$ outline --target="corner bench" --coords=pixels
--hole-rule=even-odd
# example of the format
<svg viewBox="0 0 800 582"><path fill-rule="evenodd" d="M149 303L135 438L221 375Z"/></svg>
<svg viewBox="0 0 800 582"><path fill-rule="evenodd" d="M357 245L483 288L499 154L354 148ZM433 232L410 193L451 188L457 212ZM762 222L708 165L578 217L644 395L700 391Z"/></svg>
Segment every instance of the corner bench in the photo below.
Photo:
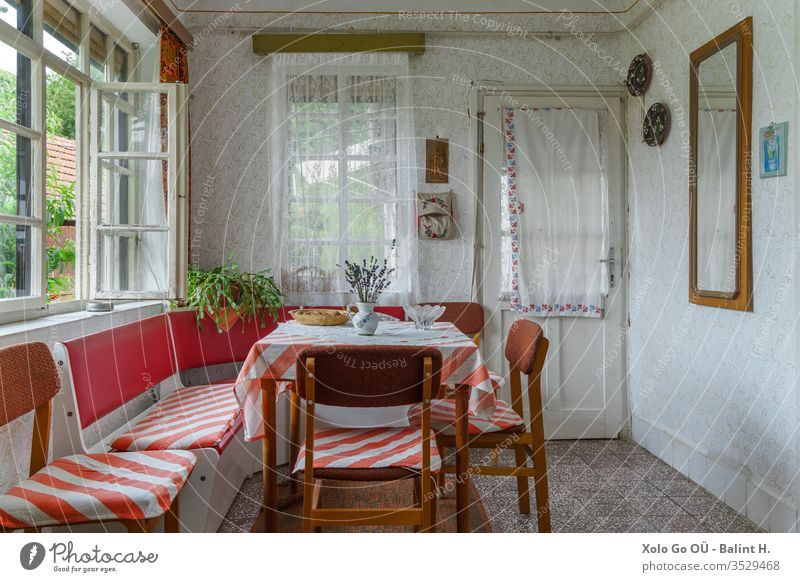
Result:
<svg viewBox="0 0 800 582"><path fill-rule="evenodd" d="M212 532L217 530L245 478L260 468L260 443L246 443L243 438L241 413L233 391L233 379L196 386L183 386L181 371L244 361L252 345L276 327L269 318L264 329L255 321L238 321L227 333L219 333L211 320L207 318L198 329L195 311L178 311L158 315L57 344L53 347L64 387L71 391L73 410L65 411L69 433L77 433L79 452L169 450L190 450L197 456L197 464L181 495L181 530L192 532ZM127 407L142 408L144 402L145 409L129 419ZM280 312L280 320L285 320L289 307ZM90 435L98 433L100 438L93 443Z"/></svg>

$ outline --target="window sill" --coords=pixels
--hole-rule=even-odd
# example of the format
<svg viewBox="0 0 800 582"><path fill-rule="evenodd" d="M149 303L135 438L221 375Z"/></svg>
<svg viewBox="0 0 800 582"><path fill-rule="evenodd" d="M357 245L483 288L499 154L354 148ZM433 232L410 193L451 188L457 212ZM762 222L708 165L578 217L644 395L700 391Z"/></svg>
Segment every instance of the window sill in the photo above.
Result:
<svg viewBox="0 0 800 582"><path fill-rule="evenodd" d="M0 338L16 334L25 333L48 328L58 325L96 318L110 317L117 313L124 313L138 310L143 308L163 305L163 301L151 300L116 304L114 310L107 312L88 312L82 309L56 314L49 314L39 317L30 317L26 320L7 323L0 323Z"/></svg>

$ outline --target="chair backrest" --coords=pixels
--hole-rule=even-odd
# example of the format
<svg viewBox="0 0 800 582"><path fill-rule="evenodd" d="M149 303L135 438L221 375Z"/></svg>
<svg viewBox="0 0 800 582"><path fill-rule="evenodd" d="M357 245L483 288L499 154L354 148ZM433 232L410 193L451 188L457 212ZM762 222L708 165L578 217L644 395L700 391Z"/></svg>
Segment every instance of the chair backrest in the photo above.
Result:
<svg viewBox="0 0 800 582"><path fill-rule="evenodd" d="M319 404L346 407L381 407L409 405L421 402L423 398L424 360L430 357L432 365L432 394L437 394L440 386L442 359L441 353L436 348L426 348L398 346L353 346L315 346L302 349L298 354L296 380L297 391L301 398L306 398L307 371L306 366L309 358L314 358L315 402Z"/></svg>
<svg viewBox="0 0 800 582"><path fill-rule="evenodd" d="M520 319L512 324L507 337L505 349L505 357L511 367L515 367L526 375L531 375L534 370L540 348L547 340L544 338L542 329L536 322Z"/></svg>
<svg viewBox="0 0 800 582"><path fill-rule="evenodd" d="M73 387L80 427L84 428L175 374L176 370L174 353L168 318L165 314L155 316L64 342L64 346L69 356Z"/></svg>
<svg viewBox="0 0 800 582"><path fill-rule="evenodd" d="M259 320L253 319L245 321L240 319L226 332L219 332L212 318L203 318L198 326L196 310L170 312L167 314L172 332L178 369L182 372L187 370L220 364L245 361L253 344L261 339L275 329L278 325L268 315L263 328ZM285 321L290 317L287 312L295 307L287 307L278 311L278 322Z"/></svg>
<svg viewBox="0 0 800 582"><path fill-rule="evenodd" d="M56 365L46 344L39 341L0 348L0 399L2 403L0 410L0 426L3 426L50 401L60 389L60 382Z"/></svg>
<svg viewBox="0 0 800 582"><path fill-rule="evenodd" d="M485 324L483 307L479 303L473 302L435 302L434 304L445 307L445 312L437 321L453 323L461 332L467 335L474 336L481 333Z"/></svg>

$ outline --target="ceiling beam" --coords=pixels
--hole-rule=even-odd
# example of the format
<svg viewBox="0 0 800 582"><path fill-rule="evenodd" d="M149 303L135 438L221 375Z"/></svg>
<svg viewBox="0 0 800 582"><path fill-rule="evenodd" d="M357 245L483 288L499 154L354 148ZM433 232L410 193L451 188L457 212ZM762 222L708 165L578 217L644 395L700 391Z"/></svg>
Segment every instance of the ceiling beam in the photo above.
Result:
<svg viewBox="0 0 800 582"><path fill-rule="evenodd" d="M339 52L352 53L375 52L407 52L419 55L425 53L425 33L378 33L340 34L256 34L252 35L253 53L265 55L275 53L302 53Z"/></svg>
<svg viewBox="0 0 800 582"><path fill-rule="evenodd" d="M193 37L189 31L180 21L165 0L133 0L134 3L138 2L147 7L154 16L162 23L169 27L187 47L191 48L193 45Z"/></svg>

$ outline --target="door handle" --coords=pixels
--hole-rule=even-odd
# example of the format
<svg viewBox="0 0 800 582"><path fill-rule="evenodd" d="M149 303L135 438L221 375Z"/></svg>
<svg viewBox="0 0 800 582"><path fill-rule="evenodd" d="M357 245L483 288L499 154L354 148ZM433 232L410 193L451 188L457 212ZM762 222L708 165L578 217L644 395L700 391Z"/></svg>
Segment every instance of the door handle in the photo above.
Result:
<svg viewBox="0 0 800 582"><path fill-rule="evenodd" d="M615 284L615 279L613 270L613 266L616 262L614 256L614 249L613 247L609 249L608 258L604 259L600 259L598 262L602 264L606 264L609 265L609 284L610 288L614 288Z"/></svg>

